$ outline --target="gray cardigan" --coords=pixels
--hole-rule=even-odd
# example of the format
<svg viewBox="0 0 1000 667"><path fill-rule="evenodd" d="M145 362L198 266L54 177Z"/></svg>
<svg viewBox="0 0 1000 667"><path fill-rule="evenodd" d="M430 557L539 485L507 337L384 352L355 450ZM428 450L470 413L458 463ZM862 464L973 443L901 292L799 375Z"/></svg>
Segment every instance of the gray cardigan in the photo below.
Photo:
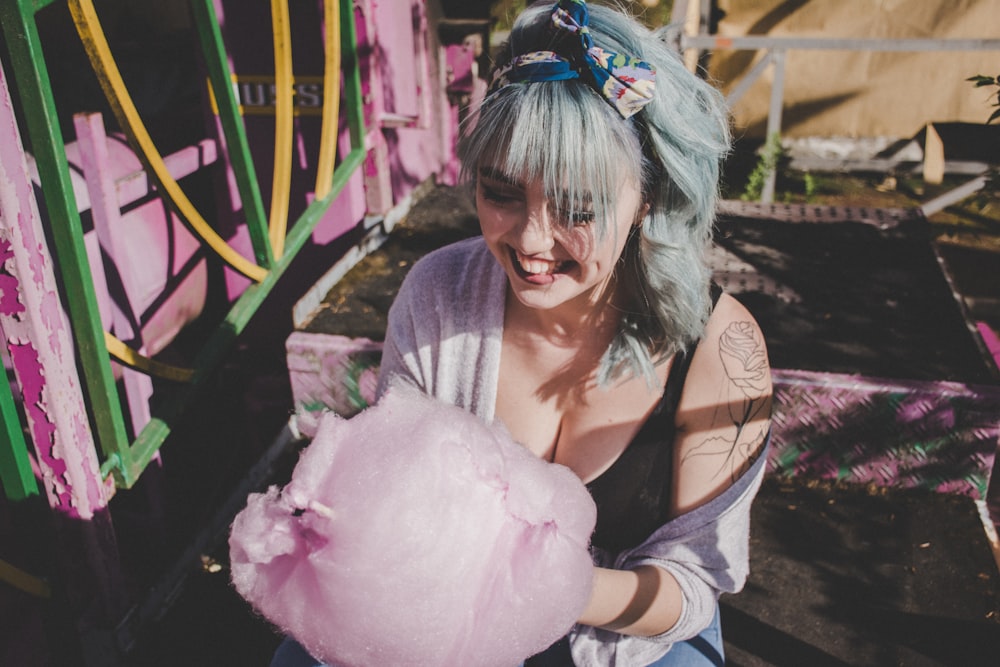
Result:
<svg viewBox="0 0 1000 667"><path fill-rule="evenodd" d="M490 422L494 421L507 276L479 237L462 241L430 253L413 266L391 307L380 373L378 396L399 378L414 384L433 397L459 406ZM766 452L736 483L712 501L665 524L637 548L613 555L593 548L595 565L625 570L643 564L655 564L669 571L677 580L683 594L682 613L677 623L664 634L649 638L628 636L578 624L570 633L572 656L577 667L639 666L651 663L666 654L673 643L695 636L712 620L720 593L741 591L747 577L750 507L765 472Z"/></svg>

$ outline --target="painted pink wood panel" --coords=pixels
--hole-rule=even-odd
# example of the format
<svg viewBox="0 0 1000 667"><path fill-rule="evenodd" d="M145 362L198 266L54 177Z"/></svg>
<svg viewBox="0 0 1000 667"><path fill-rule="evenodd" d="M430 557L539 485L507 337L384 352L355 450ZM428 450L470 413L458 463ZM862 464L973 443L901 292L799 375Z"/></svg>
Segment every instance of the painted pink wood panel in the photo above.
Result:
<svg viewBox="0 0 1000 667"><path fill-rule="evenodd" d="M184 326L200 314L205 302L207 279L204 262L199 262L185 275L185 267L199 250L200 244L158 197L149 198L149 183L137 183L144 172L138 159L121 136L111 135L106 140L108 177L114 180L118 206L129 207L120 216L112 232L118 239L117 250L107 247L102 248L111 261L111 269L131 263L142 269L133 273L134 280L125 280L128 301L138 316L144 313L157 301L164 301L149 317L143 329L143 337L148 353L154 354L164 348ZM66 155L78 209L82 214L90 210L91 204L80 142L71 142L66 145ZM114 310L128 306L99 285L96 293L103 323L109 328L114 318ZM173 175L178 178L206 164L188 161L183 155L167 156L166 162ZM88 232L85 236L90 266L102 270L100 247L96 233ZM40 183L31 155L26 155L33 184ZM163 295L169 285L172 293L164 300Z"/></svg>

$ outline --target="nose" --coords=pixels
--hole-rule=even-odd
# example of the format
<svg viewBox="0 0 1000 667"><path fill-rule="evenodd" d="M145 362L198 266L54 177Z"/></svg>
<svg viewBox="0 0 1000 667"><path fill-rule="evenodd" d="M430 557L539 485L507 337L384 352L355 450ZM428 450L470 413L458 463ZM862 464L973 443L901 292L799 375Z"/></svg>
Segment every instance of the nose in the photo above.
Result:
<svg viewBox="0 0 1000 667"><path fill-rule="evenodd" d="M544 197L529 197L526 202L525 217L518 230L519 250L525 254L530 255L543 253L551 249L555 243L552 220L550 215L548 203Z"/></svg>

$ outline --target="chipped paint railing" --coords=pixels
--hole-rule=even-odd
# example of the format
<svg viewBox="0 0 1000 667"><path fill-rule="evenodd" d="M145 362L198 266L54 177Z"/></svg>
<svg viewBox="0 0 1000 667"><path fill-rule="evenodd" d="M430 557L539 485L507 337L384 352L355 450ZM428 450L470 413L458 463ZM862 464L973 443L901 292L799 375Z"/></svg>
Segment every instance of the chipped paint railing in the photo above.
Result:
<svg viewBox="0 0 1000 667"><path fill-rule="evenodd" d="M205 220L172 177L138 113L119 72L91 0L0 0L0 19L38 171L60 271L94 433L102 455L101 474L122 488L132 487L191 402L308 239L316 225L365 158L363 109L352 3L324 0L325 56L323 125L315 199L292 224L288 224L288 183L292 149L291 50L287 0L271 0L277 90L275 168L269 220L265 213L213 0L193 0L192 9L216 107L254 253L254 262L238 254ZM133 439L129 437L109 357L141 371L154 373L158 365L103 329L77 207L36 17L40 11L58 2L65 2L112 110L150 178L193 233L226 264L252 280L202 346L189 369L171 369L175 377L189 380L183 396L158 410ZM350 149L335 168L341 87L350 138ZM26 474L24 462L8 468L16 479Z"/></svg>
<svg viewBox="0 0 1000 667"><path fill-rule="evenodd" d="M0 381L0 418L3 431L0 435L0 483L9 499L22 500L38 493L37 483L34 477L26 441L20 426L20 419L9 383Z"/></svg>

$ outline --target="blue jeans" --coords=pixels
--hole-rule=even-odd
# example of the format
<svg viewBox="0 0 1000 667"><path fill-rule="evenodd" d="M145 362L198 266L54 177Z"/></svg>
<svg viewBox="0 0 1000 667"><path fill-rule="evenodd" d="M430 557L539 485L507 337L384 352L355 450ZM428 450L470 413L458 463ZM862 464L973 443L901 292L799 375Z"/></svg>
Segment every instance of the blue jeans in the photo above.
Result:
<svg viewBox="0 0 1000 667"><path fill-rule="evenodd" d="M712 622L698 635L682 642L675 643L666 655L645 667L724 667L724 654L719 611L717 606ZM573 663L570 653L568 640L564 638L541 653L529 659L522 667L572 667Z"/></svg>
<svg viewBox="0 0 1000 667"><path fill-rule="evenodd" d="M668 654L646 667L724 667L724 654L719 613L718 608L710 625L694 638L674 644ZM321 662L311 657L303 647L291 638L286 638L274 653L270 667L326 667ZM564 639L557 642L540 654L532 657L526 664L532 667L572 667L573 663L569 651L568 641Z"/></svg>

